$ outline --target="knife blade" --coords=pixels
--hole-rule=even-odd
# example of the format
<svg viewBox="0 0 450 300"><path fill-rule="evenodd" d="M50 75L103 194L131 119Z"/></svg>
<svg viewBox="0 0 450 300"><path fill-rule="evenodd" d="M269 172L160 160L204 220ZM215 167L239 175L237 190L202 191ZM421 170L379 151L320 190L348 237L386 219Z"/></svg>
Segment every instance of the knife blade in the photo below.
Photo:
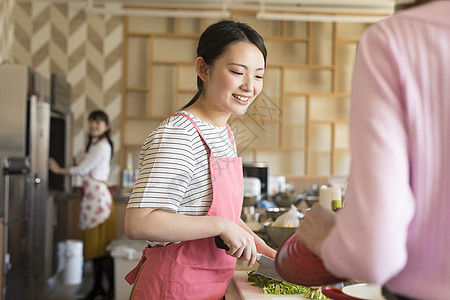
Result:
<svg viewBox="0 0 450 300"><path fill-rule="evenodd" d="M284 281L284 279L276 272L274 260L260 253L257 253L257 256L256 260L257 260L259 264L258 269L254 272L257 274L276 280L280 281ZM215 243L217 248L226 250L228 252L229 248L219 236L215 236Z"/></svg>

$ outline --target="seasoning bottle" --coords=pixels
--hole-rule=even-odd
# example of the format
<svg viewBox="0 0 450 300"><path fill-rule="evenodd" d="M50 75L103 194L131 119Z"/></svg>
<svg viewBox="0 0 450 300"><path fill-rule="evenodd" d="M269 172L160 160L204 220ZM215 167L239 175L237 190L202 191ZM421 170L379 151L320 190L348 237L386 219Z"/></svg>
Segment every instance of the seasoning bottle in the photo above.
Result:
<svg viewBox="0 0 450 300"><path fill-rule="evenodd" d="M332 196L331 207L333 211L337 211L342 208L342 195L341 190L339 187L336 187L332 188Z"/></svg>
<svg viewBox="0 0 450 300"><path fill-rule="evenodd" d="M133 154L129 153L127 155L127 167L123 171L122 185L124 189L130 189L133 187L134 181L134 177L133 164L132 155Z"/></svg>
<svg viewBox="0 0 450 300"><path fill-rule="evenodd" d="M342 200L332 200L332 210L335 211L336 211L342 208Z"/></svg>

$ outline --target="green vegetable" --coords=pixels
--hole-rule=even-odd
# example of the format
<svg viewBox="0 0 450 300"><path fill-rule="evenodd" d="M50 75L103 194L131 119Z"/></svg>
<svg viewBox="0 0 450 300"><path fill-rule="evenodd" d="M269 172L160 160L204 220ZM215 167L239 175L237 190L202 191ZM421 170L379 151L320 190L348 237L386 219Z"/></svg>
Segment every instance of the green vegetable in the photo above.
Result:
<svg viewBox="0 0 450 300"><path fill-rule="evenodd" d="M265 294L289 295L292 294L302 294L305 298L312 299L330 299L322 294L320 287L306 287L299 285L294 284L284 281L280 281L263 276L255 273L255 271L250 271L248 274L248 280L252 286L256 286L261 288Z"/></svg>

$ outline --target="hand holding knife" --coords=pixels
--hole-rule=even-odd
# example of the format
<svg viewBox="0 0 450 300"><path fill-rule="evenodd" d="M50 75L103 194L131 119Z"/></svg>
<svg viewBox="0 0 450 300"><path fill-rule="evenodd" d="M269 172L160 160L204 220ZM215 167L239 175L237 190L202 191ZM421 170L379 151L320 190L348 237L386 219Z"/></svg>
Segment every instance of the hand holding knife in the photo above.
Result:
<svg viewBox="0 0 450 300"><path fill-rule="evenodd" d="M277 272L276 273L274 260L260 253L257 253L257 257L256 260L258 261L259 265L257 271L256 269L256 274L257 274L277 280L281 281L285 281L284 280ZM228 252L229 248L219 236L215 236L215 243L217 248L227 250Z"/></svg>

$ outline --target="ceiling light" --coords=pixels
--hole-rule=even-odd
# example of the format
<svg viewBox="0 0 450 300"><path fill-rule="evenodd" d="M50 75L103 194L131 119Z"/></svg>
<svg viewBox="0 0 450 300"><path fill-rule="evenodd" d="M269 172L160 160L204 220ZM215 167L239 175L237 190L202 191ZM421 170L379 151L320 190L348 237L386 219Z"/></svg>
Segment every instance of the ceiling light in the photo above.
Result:
<svg viewBox="0 0 450 300"><path fill-rule="evenodd" d="M222 10L210 10L188 9L184 10L168 9L149 9L143 8L139 9L123 8L109 8L95 7L92 0L88 0L86 5L85 12L92 13L108 15L134 16L151 17L162 17L185 18L229 18L231 14L226 8L226 3L222 2Z"/></svg>
<svg viewBox="0 0 450 300"><path fill-rule="evenodd" d="M187 18L227 18L230 16L230 12L226 11L209 11L187 10L180 10L154 9L124 9L126 8L119 9L97 8L91 7L93 8L86 8L86 12L101 14L106 14L128 16L139 16L162 17Z"/></svg>
<svg viewBox="0 0 450 300"><path fill-rule="evenodd" d="M336 22L359 23L374 23L380 21L388 16L367 16L345 15L330 15L322 14L324 15L316 14L290 14L276 13L260 12L256 16L257 19L264 20L296 21L311 22Z"/></svg>

